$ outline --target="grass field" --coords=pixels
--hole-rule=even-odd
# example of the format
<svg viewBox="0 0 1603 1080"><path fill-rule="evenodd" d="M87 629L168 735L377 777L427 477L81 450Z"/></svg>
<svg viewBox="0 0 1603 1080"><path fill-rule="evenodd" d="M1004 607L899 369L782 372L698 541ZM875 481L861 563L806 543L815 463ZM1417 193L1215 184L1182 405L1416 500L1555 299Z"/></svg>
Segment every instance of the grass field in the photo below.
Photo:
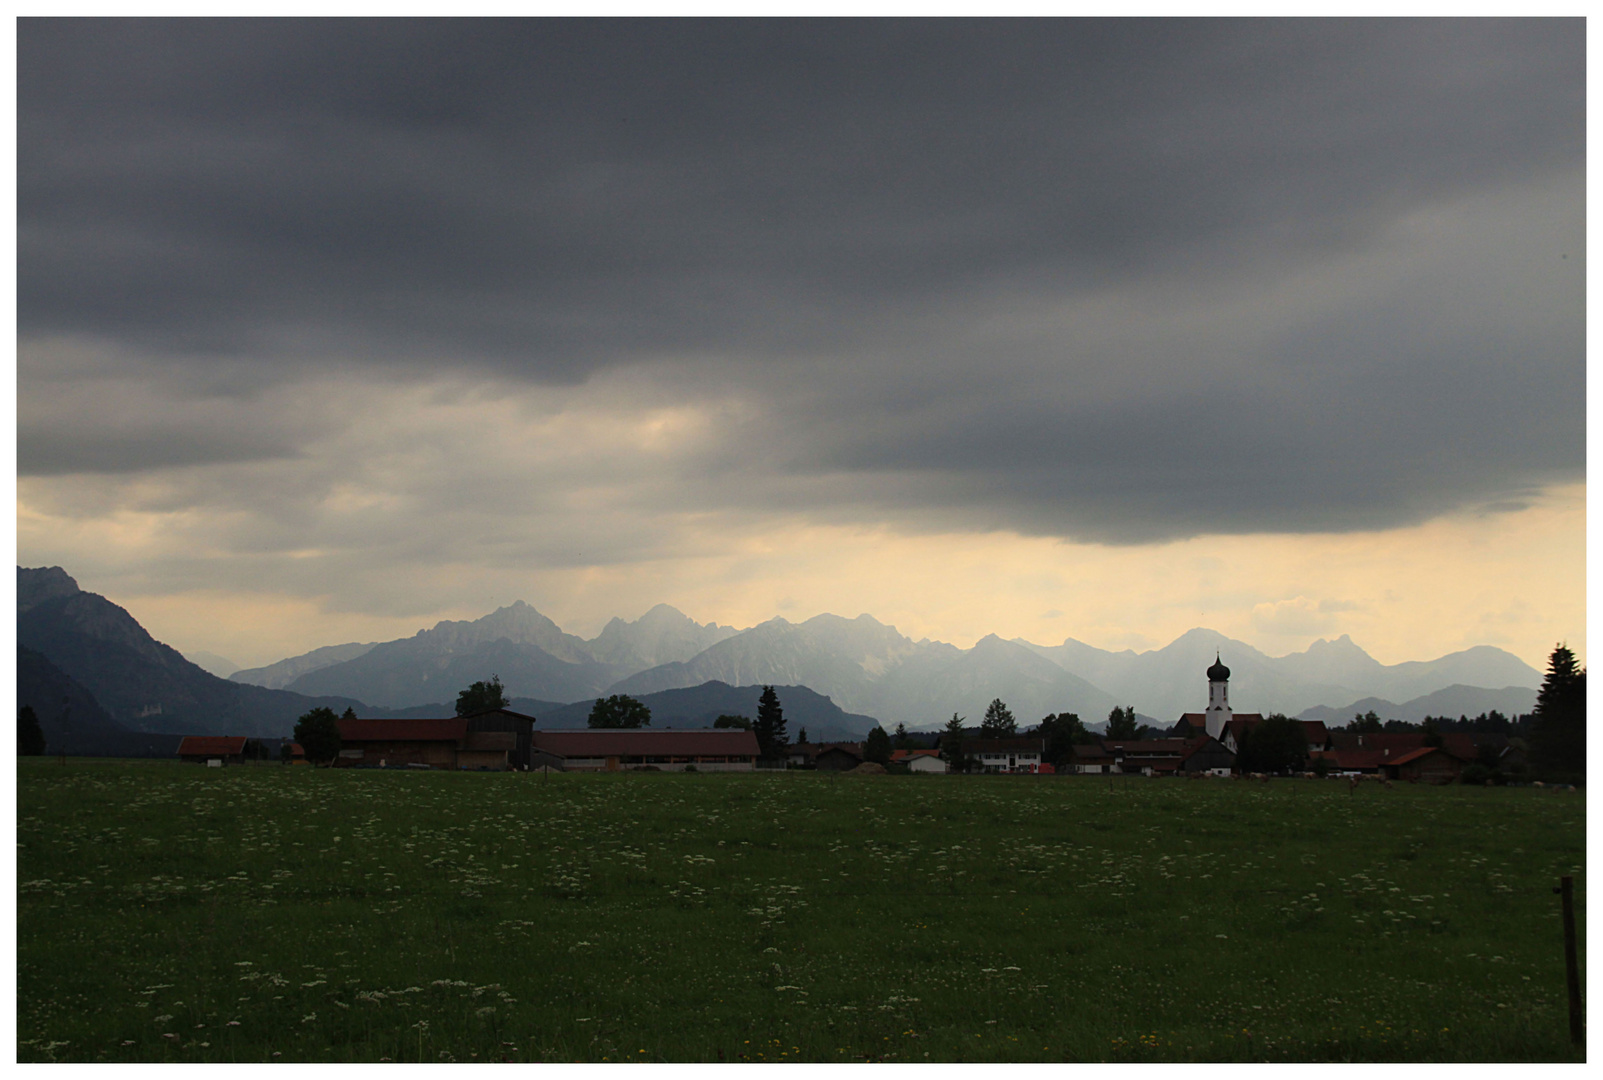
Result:
<svg viewBox="0 0 1603 1080"><path fill-rule="evenodd" d="M1573 872L1584 911L1584 793L1534 789L1379 787L1310 780L1249 782L1027 777L841 777L824 774L465 774L34 760L18 765L18 1057L25 1061L550 1061L1579 1060L1569 1042L1557 877Z"/></svg>

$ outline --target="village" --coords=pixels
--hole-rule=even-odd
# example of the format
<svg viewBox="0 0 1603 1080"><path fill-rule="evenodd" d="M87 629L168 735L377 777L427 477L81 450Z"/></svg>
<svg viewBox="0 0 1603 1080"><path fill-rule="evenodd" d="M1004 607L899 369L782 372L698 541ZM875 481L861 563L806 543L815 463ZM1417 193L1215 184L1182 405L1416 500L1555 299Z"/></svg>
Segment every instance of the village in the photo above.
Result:
<svg viewBox="0 0 1603 1080"><path fill-rule="evenodd" d="M1051 738L1037 731L1002 737L936 735L929 746L909 745L931 739L899 733L901 746L876 754L871 741L811 743L803 739L765 757L756 734L747 728L536 730L536 718L503 708L440 719L339 718L339 750L328 764L340 768L482 771L653 771L742 772L784 769L922 774L963 773L1049 776L1241 777L1244 746L1266 719L1261 713L1233 713L1228 699L1229 669L1217 659L1207 672L1209 698L1206 710L1182 715L1163 737L1123 738L1091 735L1054 756ZM1298 768L1277 771L1307 777L1372 777L1382 780L1441 784L1459 781L1476 765L1501 777L1523 771L1523 748L1503 734L1477 732L1330 730L1323 721L1271 718L1302 732ZM309 764L301 744L234 737L185 736L177 751L181 761L214 766L268 760Z"/></svg>

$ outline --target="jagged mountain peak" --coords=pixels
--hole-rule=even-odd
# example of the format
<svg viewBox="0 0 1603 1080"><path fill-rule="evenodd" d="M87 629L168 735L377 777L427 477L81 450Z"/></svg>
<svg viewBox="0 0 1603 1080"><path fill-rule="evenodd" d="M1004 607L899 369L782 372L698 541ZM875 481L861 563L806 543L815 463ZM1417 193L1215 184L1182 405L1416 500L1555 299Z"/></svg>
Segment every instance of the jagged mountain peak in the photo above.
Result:
<svg viewBox="0 0 1603 1080"><path fill-rule="evenodd" d="M45 601L82 592L77 582L60 566L40 568L25 568L17 566L17 611L19 615Z"/></svg>

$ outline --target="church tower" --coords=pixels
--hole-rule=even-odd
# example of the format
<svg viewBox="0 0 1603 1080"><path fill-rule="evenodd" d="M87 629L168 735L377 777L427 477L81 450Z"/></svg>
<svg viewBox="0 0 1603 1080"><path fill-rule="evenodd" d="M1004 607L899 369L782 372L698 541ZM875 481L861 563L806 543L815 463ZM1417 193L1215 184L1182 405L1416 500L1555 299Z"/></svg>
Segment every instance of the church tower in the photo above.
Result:
<svg viewBox="0 0 1603 1080"><path fill-rule="evenodd" d="M1230 669L1221 663L1217 651L1215 664L1209 667L1206 673L1209 680L1209 701L1205 716L1205 729L1208 735L1216 739L1222 739L1224 731L1233 716L1228 701L1228 682L1230 675Z"/></svg>

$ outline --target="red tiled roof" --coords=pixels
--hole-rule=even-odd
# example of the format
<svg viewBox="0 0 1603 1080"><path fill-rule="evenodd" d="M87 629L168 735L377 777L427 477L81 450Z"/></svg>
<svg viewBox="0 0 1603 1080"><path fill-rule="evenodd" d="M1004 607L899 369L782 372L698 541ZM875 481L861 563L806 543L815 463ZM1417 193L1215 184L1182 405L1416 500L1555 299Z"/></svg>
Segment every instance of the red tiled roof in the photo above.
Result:
<svg viewBox="0 0 1603 1080"><path fill-rule="evenodd" d="M344 743L383 741L439 741L460 742L467 732L467 718L443 719L340 719L337 723Z"/></svg>
<svg viewBox="0 0 1603 1080"><path fill-rule="evenodd" d="M757 756L759 748L754 732L736 729L668 730L626 729L535 731L533 737L534 748L562 757L603 757L616 755L685 756Z"/></svg>
<svg viewBox="0 0 1603 1080"><path fill-rule="evenodd" d="M912 750L897 750L892 753L892 761L904 761L919 757L939 757L939 751L927 749L914 749Z"/></svg>
<svg viewBox="0 0 1603 1080"><path fill-rule="evenodd" d="M303 746L297 742L291 742L289 745L291 756L304 756L305 752Z"/></svg>
<svg viewBox="0 0 1603 1080"><path fill-rule="evenodd" d="M179 756L197 756L220 757L242 754L247 741L247 737L185 736L181 741L177 752Z"/></svg>

